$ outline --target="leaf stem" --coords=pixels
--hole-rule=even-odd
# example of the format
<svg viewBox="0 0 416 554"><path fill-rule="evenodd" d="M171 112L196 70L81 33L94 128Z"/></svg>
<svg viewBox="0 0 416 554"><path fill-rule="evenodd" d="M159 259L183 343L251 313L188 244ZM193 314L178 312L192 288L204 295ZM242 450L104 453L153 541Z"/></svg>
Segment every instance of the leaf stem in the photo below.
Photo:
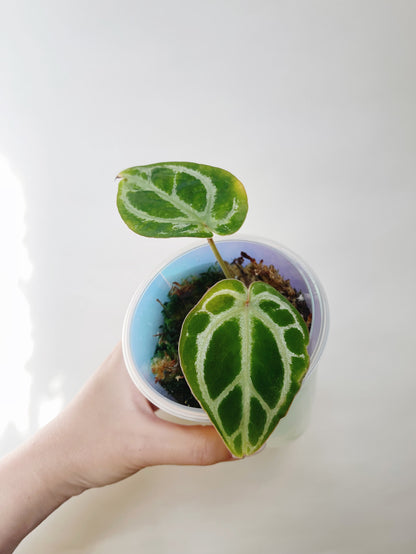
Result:
<svg viewBox="0 0 416 554"><path fill-rule="evenodd" d="M208 242L215 256L215 257L219 264L226 278L233 278L233 276L221 256L212 238L207 238Z"/></svg>

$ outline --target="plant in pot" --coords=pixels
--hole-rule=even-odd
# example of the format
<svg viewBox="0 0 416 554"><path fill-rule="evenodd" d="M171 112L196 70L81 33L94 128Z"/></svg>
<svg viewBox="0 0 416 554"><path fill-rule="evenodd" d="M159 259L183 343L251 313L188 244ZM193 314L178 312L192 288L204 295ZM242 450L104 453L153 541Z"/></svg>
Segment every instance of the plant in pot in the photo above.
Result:
<svg viewBox="0 0 416 554"><path fill-rule="evenodd" d="M314 352L318 358L326 338L326 323L322 323L322 311L310 311L303 295L271 265L264 264L262 258L268 258L273 247L252 241L220 242L220 249L213 239L214 234L229 235L238 231L245 219L248 207L245 189L239 180L228 171L210 166L187 162L169 162L129 168L119 174L117 204L120 215L129 228L141 235L160 238L177 237L207 238L209 247L192 249L163 268L145 289L137 292L129 308L123 332L123 348L128 368L135 382L146 396L159 407L169 412L169 404L186 403L179 415L197 421L211 421L232 453L237 457L247 456L259 450L288 411L308 371L311 359L308 350L310 324L318 323L319 332L314 345ZM314 303L315 278L304 275L304 266L299 264L292 276L308 287L309 301ZM157 295L159 281L170 289L163 303ZM284 251L280 263L290 265L290 253ZM239 248L254 248L259 260ZM163 304L162 321L153 314L161 312L156 300ZM194 401L182 398L184 386ZM183 391L173 398L179 387ZM154 287L157 294L148 294ZM153 372L149 369L153 359Z"/></svg>

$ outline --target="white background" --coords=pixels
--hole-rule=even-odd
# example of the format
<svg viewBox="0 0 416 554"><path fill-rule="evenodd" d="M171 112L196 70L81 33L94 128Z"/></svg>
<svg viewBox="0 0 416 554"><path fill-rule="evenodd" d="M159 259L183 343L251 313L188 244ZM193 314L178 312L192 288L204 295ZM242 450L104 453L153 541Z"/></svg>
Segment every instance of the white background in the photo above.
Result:
<svg viewBox="0 0 416 554"><path fill-rule="evenodd" d="M115 174L128 166L170 160L187 160L225 167L246 185L251 208L242 232L276 239L302 256L314 269L326 287L331 309L331 328L326 350L320 364L317 392L310 427L298 441L277 450L268 449L250 460L208 468L163 467L145 470L127 481L82 495L64 505L18 547L19 554L144 552L190 554L274 552L285 554L365 554L414 553L416 548L415 333L415 162L416 126L415 33L416 5L413 1L184 1L10 1L0 3L0 137L1 313L0 440L4 454L56 414L73 396L119 340L124 313L133 291L161 261L187 245L186 239L156 241L136 236L122 223L115 206Z"/></svg>

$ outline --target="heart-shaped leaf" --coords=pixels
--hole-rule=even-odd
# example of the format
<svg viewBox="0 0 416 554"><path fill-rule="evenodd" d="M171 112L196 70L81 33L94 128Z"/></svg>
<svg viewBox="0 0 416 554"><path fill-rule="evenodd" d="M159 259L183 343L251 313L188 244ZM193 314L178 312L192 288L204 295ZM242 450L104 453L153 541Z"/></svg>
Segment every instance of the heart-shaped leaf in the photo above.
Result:
<svg viewBox="0 0 416 554"><path fill-rule="evenodd" d="M121 172L117 200L118 211L125 222L135 233L150 237L212 237L214 233L221 235L232 234L240 228L246 216L248 207L246 192L241 182L228 171L210 166L187 162L169 162L133 167Z"/></svg>
<svg viewBox="0 0 416 554"><path fill-rule="evenodd" d="M238 457L249 455L259 449L288 410L290 405L300 386L309 364L307 349L309 338L307 327L297 310L279 293L271 286L261 282L255 282L248 289L240 280L226 279L213 286L188 315L184 322L179 343L180 362L185 376L194 395L206 411L232 453Z"/></svg>

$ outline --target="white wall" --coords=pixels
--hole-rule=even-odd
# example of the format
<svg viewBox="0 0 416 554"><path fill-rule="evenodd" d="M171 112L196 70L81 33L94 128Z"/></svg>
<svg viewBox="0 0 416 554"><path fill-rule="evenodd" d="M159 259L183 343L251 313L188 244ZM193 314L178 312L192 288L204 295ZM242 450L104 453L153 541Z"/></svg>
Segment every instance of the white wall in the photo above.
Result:
<svg viewBox="0 0 416 554"><path fill-rule="evenodd" d="M125 482L75 498L42 524L17 550L23 554L67 552L231 553L274 552L289 554L414 553L416 533L412 518L415 510L414 307L416 88L414 66L416 5L410 1L280 1L88 1L4 1L0 18L0 187L1 273L0 437L2 453L8 451L49 419L71 399L120 337L123 316L132 292L158 262L188 243L184 240L155 241L135 236L122 224L115 207L115 174L127 166L169 160L187 160L221 166L236 174L247 188L251 208L243 232L272 237L301 254L318 273L328 292L332 318L328 346L321 365L312 422L306 434L287 448L267 450L250 460L211 468L152 468Z"/></svg>

